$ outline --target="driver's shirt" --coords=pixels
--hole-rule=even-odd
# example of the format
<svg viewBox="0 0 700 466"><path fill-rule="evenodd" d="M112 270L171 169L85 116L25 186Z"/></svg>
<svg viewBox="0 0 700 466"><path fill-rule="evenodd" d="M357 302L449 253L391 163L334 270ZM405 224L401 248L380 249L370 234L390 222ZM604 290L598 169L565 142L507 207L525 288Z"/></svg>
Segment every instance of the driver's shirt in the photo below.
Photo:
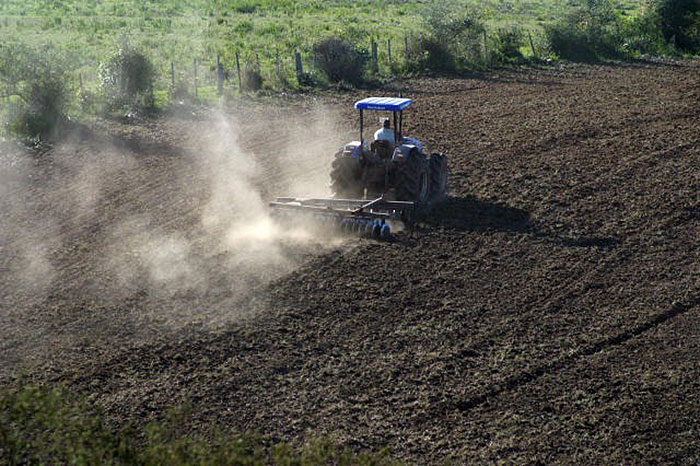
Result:
<svg viewBox="0 0 700 466"><path fill-rule="evenodd" d="M381 129L377 130L374 134L374 141L382 140L394 143L395 139L395 135L394 131L390 128L386 128L382 127Z"/></svg>

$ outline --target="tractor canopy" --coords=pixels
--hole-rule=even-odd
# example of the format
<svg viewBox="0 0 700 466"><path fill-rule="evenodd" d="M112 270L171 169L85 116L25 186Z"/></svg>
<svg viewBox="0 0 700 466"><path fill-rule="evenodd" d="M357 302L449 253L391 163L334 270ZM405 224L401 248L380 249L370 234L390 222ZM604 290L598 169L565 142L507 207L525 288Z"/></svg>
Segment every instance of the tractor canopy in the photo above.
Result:
<svg viewBox="0 0 700 466"><path fill-rule="evenodd" d="M364 118L363 113L365 110L374 111L384 111L393 113L394 143L397 144L402 140L403 124L402 111L411 105L414 102L410 99L399 97L370 97L357 101L354 105L355 109L359 110L360 136L360 142L364 144Z"/></svg>
<svg viewBox="0 0 700 466"><path fill-rule="evenodd" d="M381 111L398 112L402 111L412 104L412 100L406 98L384 97L369 97L355 102L354 108L360 110L370 110Z"/></svg>

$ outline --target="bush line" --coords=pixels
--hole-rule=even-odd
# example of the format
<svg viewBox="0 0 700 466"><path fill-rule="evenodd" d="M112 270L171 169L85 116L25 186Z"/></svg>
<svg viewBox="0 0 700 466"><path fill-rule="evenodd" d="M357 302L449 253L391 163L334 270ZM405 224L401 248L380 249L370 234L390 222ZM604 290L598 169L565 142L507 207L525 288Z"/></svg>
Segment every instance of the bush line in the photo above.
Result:
<svg viewBox="0 0 700 466"><path fill-rule="evenodd" d="M50 46L32 48L18 42L0 46L0 81L6 89L5 130L33 145L49 140L59 132L69 113L108 114L129 117L146 113L171 102L200 102L231 94L232 88L244 92L333 85L341 88L376 84L389 77L428 72L452 72L522 64L554 59L590 62L608 59L629 59L647 55L679 57L700 53L700 0L651 0L647 8L631 19L624 19L611 0L570 0L566 16L546 26L543 37L533 37L530 32L517 27L504 27L490 33L486 26L486 15L482 9L445 0L434 3L422 21L422 36L405 36L403 45L394 44L393 53L390 39L380 44L372 39L366 48L339 37L330 37L320 41L308 53L294 52L295 83L289 77L290 69L283 69L280 52L274 54L274 71L269 76L262 74L260 55L253 53L243 60L235 53L235 63L223 63L220 56L216 56L215 66L204 67L197 59L193 61L189 79L177 79L175 63L168 70L170 84L167 91L155 92L158 74L147 51L124 43L98 67L96 86L86 86L82 75L69 71L75 68L76 59Z"/></svg>

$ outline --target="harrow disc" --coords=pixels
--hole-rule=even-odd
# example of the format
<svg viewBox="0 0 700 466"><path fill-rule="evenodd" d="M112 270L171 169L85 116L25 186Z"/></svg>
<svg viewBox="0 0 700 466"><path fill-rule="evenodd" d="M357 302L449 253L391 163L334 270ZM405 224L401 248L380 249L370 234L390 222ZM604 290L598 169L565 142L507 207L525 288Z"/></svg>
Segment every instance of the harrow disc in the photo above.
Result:
<svg viewBox="0 0 700 466"><path fill-rule="evenodd" d="M380 232L379 239L383 241L389 240L391 237L391 229L389 224L387 223L386 223L382 225Z"/></svg>
<svg viewBox="0 0 700 466"><path fill-rule="evenodd" d="M381 197L373 200L351 199L332 199L298 198L284 197L270 203L273 218L282 222L305 226L312 224L325 230L338 230L343 233L382 241L391 239L391 228L389 222L394 221L410 222L415 212L415 206L414 202L398 201L388 201Z"/></svg>

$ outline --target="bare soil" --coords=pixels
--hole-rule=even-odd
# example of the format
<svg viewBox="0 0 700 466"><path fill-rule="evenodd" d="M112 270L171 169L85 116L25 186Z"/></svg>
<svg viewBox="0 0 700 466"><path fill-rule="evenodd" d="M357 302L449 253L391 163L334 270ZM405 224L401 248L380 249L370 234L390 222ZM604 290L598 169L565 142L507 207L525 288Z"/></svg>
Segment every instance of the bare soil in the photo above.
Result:
<svg viewBox="0 0 700 466"><path fill-rule="evenodd" d="M700 63L682 62L594 66L561 66L546 69L496 72L481 76L413 80L402 84L403 93L418 101L406 116L409 132L450 157L450 195L415 231L387 244L363 240L296 239L285 236L265 245L277 253L243 259L215 241L226 226L203 227L202 212L211 203L211 176L195 161L219 137L209 115L176 116L131 126L101 122L83 130L69 145L31 160L31 183L12 179L14 206L3 206L3 225L2 268L27 271L26 237L41 238L39 264L51 269L51 280L4 273L0 283L3 296L0 353L2 384L20 376L67 384L103 409L115 427L162 417L172 406L190 405L182 428L193 433L226 427L294 441L326 434L355 449L391 447L395 455L413 463L509 461L573 463L667 462L696 464L700 455ZM279 158L281 144L300 131L283 126L289 117L314 119L317 101L339 110L331 127L341 140L350 138L355 124L351 103L366 92L309 98L238 110L239 145L256 158L257 167L250 179L263 200L284 192L293 180L325 172L327 160L311 158L291 171ZM175 280L155 281L145 267L126 268L138 276L112 285L113 265L99 259L128 256L129 250L114 250L116 232L135 217L158 244L180 238L187 246L187 263L196 274L175 275ZM110 183L103 183L85 214L70 213L82 192L74 186L58 196L65 179L79 177L81 164L61 165L63 155L89 160L109 145ZM165 269L177 268L169 256Z"/></svg>

